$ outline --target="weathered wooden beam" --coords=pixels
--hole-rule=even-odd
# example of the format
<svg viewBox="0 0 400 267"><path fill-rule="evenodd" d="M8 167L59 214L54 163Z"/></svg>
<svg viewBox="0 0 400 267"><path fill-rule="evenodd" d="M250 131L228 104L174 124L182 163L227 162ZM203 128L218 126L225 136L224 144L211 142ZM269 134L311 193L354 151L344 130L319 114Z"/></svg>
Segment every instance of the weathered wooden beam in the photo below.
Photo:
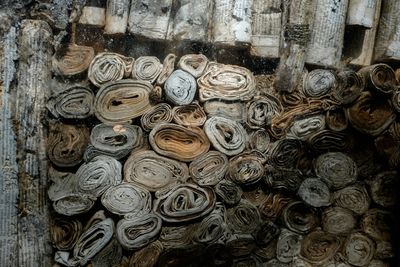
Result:
<svg viewBox="0 0 400 267"><path fill-rule="evenodd" d="M21 32L19 42L19 64L16 106L17 147L19 188L19 207L20 211L18 223L18 243L19 249L18 266L51 266L51 248L49 236L49 222L47 194L47 167L46 148L45 103L49 88L51 77L52 33L50 26L45 21L35 20L24 20L21 24Z"/></svg>
<svg viewBox="0 0 400 267"><path fill-rule="evenodd" d="M1 192L0 197L0 266L17 266L18 254L17 224L18 218L18 178L17 147L15 129L13 122L13 117L15 105L15 81L16 71L15 60L17 60L17 31L15 27L10 27L0 39L0 120L0 188Z"/></svg>

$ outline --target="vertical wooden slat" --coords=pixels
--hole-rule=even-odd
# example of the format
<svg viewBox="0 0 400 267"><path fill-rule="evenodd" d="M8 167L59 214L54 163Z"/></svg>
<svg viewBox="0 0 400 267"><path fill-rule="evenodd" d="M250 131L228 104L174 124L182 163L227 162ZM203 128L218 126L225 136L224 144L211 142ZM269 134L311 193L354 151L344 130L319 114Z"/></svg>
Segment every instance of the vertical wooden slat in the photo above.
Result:
<svg viewBox="0 0 400 267"><path fill-rule="evenodd" d="M0 54L0 71L2 70L0 82L0 191L0 266L17 266L18 250L17 233L18 207L17 203L18 199L18 179L17 150L16 137L13 122L13 112L15 105L15 77L16 69L14 61L17 59L17 44L16 46L17 31L15 27L11 27L8 32L4 35L0 41L0 45L2 50Z"/></svg>
<svg viewBox="0 0 400 267"><path fill-rule="evenodd" d="M18 223L19 266L51 266L51 248L49 240L48 206L46 190L47 182L47 165L45 144L46 138L45 117L45 103L48 92L51 77L52 33L50 27L46 22L37 20L24 20L21 24L21 32L19 46L19 63L16 112L16 118L18 126L17 148L19 161L19 201L20 215Z"/></svg>

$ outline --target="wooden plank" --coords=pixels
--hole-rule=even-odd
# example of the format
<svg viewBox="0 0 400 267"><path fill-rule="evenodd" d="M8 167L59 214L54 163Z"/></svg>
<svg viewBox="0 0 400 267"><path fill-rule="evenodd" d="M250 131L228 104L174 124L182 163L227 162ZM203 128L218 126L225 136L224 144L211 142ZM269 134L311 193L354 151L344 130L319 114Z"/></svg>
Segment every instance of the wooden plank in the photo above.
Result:
<svg viewBox="0 0 400 267"><path fill-rule="evenodd" d="M10 27L0 41L0 70L1 74L0 85L0 176L0 188L1 192L0 197L0 266L17 266L18 252L17 227L18 215L18 170L17 157L16 153L17 149L16 137L13 122L13 110L15 106L15 81L16 67L14 62L17 58L17 44L16 46L17 31L15 27Z"/></svg>
<svg viewBox="0 0 400 267"><path fill-rule="evenodd" d="M52 36L51 28L46 22L38 20L24 20L21 24L21 30L19 46L19 65L16 110L16 120L18 132L17 143L19 170L19 201L20 215L18 223L18 241L19 249L18 266L51 266L51 249L49 235L49 220L47 194L47 162L45 144L46 140L45 115L45 101L48 93L51 76Z"/></svg>

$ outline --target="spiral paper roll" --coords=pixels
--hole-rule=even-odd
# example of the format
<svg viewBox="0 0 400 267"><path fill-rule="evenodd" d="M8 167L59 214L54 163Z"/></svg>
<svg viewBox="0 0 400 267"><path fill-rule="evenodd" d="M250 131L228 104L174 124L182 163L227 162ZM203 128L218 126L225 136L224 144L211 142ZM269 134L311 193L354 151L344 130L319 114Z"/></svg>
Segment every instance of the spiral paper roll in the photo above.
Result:
<svg viewBox="0 0 400 267"><path fill-rule="evenodd" d="M354 144L354 138L349 132L345 131L341 131L339 132L326 129L313 134L309 139L308 142L311 148L317 153L324 153L330 151L342 151L351 150Z"/></svg>
<svg viewBox="0 0 400 267"><path fill-rule="evenodd" d="M241 257L249 256L252 251L254 251L257 246L256 245L254 238L249 234L234 234L230 236L230 237L226 242L226 246L231 256L238 258Z"/></svg>
<svg viewBox="0 0 400 267"><path fill-rule="evenodd" d="M191 162L189 166L189 171L192 178L201 186L206 185L215 185L219 183L224 177L228 169L228 159L225 155L220 152L216 151L210 151L198 157Z"/></svg>
<svg viewBox="0 0 400 267"><path fill-rule="evenodd" d="M96 116L99 120L107 124L120 124L129 122L133 119L140 116L148 111L151 106L149 98L149 95L153 87L149 82L126 79L124 80L108 83L102 86L97 93L95 102Z"/></svg>
<svg viewBox="0 0 400 267"><path fill-rule="evenodd" d="M226 118L220 117L212 117L207 120L204 126L204 130L207 136L214 148L223 153L229 156L237 155L243 151L245 147L245 143L247 138L247 134L244 128L238 123L232 120Z"/></svg>
<svg viewBox="0 0 400 267"><path fill-rule="evenodd" d="M197 88L197 84L195 78L187 72L180 70L175 70L167 79L164 85L164 91L166 100L174 105L186 105L190 104L193 100L196 93Z"/></svg>
<svg viewBox="0 0 400 267"><path fill-rule="evenodd" d="M318 265L322 264L328 261L334 257L336 253L339 249L341 244L340 239L336 236L332 234L324 232L320 230L315 230L317 231L312 232L305 236L302 241L301 254L308 262Z"/></svg>
<svg viewBox="0 0 400 267"><path fill-rule="evenodd" d="M327 185L321 180L317 178L308 178L303 181L298 190L298 194L303 201L308 204L314 207L320 207L329 206L331 203L331 194L329 189Z"/></svg>
<svg viewBox="0 0 400 267"><path fill-rule="evenodd" d="M250 202L245 200L240 200L239 204L227 210L227 220L228 226L232 229L237 233L250 234L254 232L257 228L261 222L260 214L257 208Z"/></svg>
<svg viewBox="0 0 400 267"><path fill-rule="evenodd" d="M174 113L170 105L166 103L160 103L158 104L153 106L145 113L141 116L141 125L144 130L149 131L159 124L163 122L167 123L172 121Z"/></svg>
<svg viewBox="0 0 400 267"><path fill-rule="evenodd" d="M301 245L303 237L300 235L292 232L286 229L283 229L280 234L278 239L276 256L279 261L283 263L290 263L293 259L296 256L300 254L301 249Z"/></svg>
<svg viewBox="0 0 400 267"><path fill-rule="evenodd" d="M250 152L246 153L242 153L233 157L229 161L227 175L231 180L237 184L248 185L256 183L264 176L264 168L263 164L265 160L264 156L260 153L256 152Z"/></svg>
<svg viewBox="0 0 400 267"><path fill-rule="evenodd" d="M100 250L106 246L111 239L114 233L114 224L112 219L109 218L95 224L88 229L81 235L76 244L73 251L74 258L78 259L80 265L84 265L97 254Z"/></svg>
<svg viewBox="0 0 400 267"><path fill-rule="evenodd" d="M296 170L281 170L273 168L270 171L269 168L266 172L266 176L264 178L266 184L272 188L291 192L297 192L298 189L304 178L302 176L300 171Z"/></svg>
<svg viewBox="0 0 400 267"><path fill-rule="evenodd" d="M262 153L267 153L270 142L270 137L268 133L265 129L257 129L256 131L252 131L249 135L247 146L248 150L256 150Z"/></svg>
<svg viewBox="0 0 400 267"><path fill-rule="evenodd" d="M134 60L133 58L126 57L116 53L108 52L104 52L97 55L92 61L89 67L88 73L88 77L91 82L98 87L108 82L114 81L118 81L124 78L129 76L132 70L132 67Z"/></svg>
<svg viewBox="0 0 400 267"><path fill-rule="evenodd" d="M228 205L235 205L240 202L241 198L243 192L242 189L233 182L228 180L221 180L215 187L215 191L218 196Z"/></svg>
<svg viewBox="0 0 400 267"><path fill-rule="evenodd" d="M54 200L53 205L54 210L58 213L67 216L71 216L84 213L88 211L92 208L95 203L96 197L89 195L85 195L81 193L67 193L62 196Z"/></svg>
<svg viewBox="0 0 400 267"><path fill-rule="evenodd" d="M206 102L205 102L203 106L204 110L206 113L208 117L222 117L233 120L239 122L245 122L247 119L247 114L246 116L247 111L246 106L241 102L229 102L218 100L210 100Z"/></svg>
<svg viewBox="0 0 400 267"><path fill-rule="evenodd" d="M304 83L302 88L305 95L311 97L318 98L326 96L332 92L337 85L337 77L332 71L328 70L319 69L315 69L308 73L305 78Z"/></svg>
<svg viewBox="0 0 400 267"><path fill-rule="evenodd" d="M82 230L82 226L81 222L75 219L66 218L60 217L55 217L50 223L50 234L52 242L57 249L62 250L69 250L73 248L78 239L81 234Z"/></svg>
<svg viewBox="0 0 400 267"><path fill-rule="evenodd" d="M184 226L168 226L162 227L162 229L159 240L162 244L164 248L182 248L188 246L192 243L192 234L191 229L186 225L182 225Z"/></svg>
<svg viewBox="0 0 400 267"><path fill-rule="evenodd" d="M284 208L283 213L283 220L287 228L292 231L300 234L304 234L308 233L318 226L319 220L315 209L306 205L306 204L301 201L295 201L290 203Z"/></svg>
<svg viewBox="0 0 400 267"><path fill-rule="evenodd" d="M357 102L353 105L347 109L347 115L350 122L352 126L363 133L371 135L376 136L380 134L387 129L390 124L396 119L396 115L392 106L389 100L382 98L376 99L370 92L366 91L361 94L361 95Z"/></svg>
<svg viewBox="0 0 400 267"><path fill-rule="evenodd" d="M375 208L369 210L365 213L361 219L361 229L367 234L376 240L387 241L392 241L392 235L391 235L393 228L394 224L394 220L393 216L389 211Z"/></svg>
<svg viewBox="0 0 400 267"><path fill-rule="evenodd" d="M157 84L159 85L163 85L170 75L171 75L174 70L176 58L176 55L174 54L168 54L165 58L163 62L163 67L157 79Z"/></svg>
<svg viewBox="0 0 400 267"><path fill-rule="evenodd" d="M157 239L161 229L162 220L156 215L152 213L148 214L137 216L132 216L123 219L118 222L116 230L116 236L118 240L123 247L128 250L136 250L144 247Z"/></svg>
<svg viewBox="0 0 400 267"><path fill-rule="evenodd" d="M191 74L193 77L198 78L203 74L206 69L208 62L208 61L207 57L201 54L188 54L181 57L178 63L178 67L183 70Z"/></svg>
<svg viewBox="0 0 400 267"><path fill-rule="evenodd" d="M92 195L98 197L102 195L109 187L117 185L121 183L122 179L121 174L122 167L120 162L113 158L108 156L98 156L90 161L81 165L77 171L76 175L78 179L78 186L80 191L86 194Z"/></svg>
<svg viewBox="0 0 400 267"><path fill-rule="evenodd" d="M124 179L128 182L137 184L152 192L168 187L177 183L185 182L189 176L189 171L187 165L181 162L158 155L152 151L145 150L143 151L138 151L131 154L124 166Z"/></svg>
<svg viewBox="0 0 400 267"><path fill-rule="evenodd" d="M261 246L267 245L269 243L276 237L280 234L280 228L275 224L271 221L266 220L261 223L253 234L253 238L254 237L257 244Z"/></svg>
<svg viewBox="0 0 400 267"><path fill-rule="evenodd" d="M193 241L204 244L211 244L216 242L221 239L223 240L227 235L228 231L225 216L225 208L222 203L216 203L216 209L211 212L210 214L203 218L203 219L195 228L193 234Z"/></svg>
<svg viewBox="0 0 400 267"><path fill-rule="evenodd" d="M333 88L332 97L342 105L347 105L353 103L359 97L365 86L364 80L363 80L361 75L351 70L345 70L337 73L338 79L338 86Z"/></svg>
<svg viewBox="0 0 400 267"><path fill-rule="evenodd" d="M357 221L352 211L339 207L331 207L326 209L325 209L322 215L322 224L324 231L333 234L337 235L342 234L346 234L356 227Z"/></svg>
<svg viewBox="0 0 400 267"><path fill-rule="evenodd" d="M94 95L92 91L88 88L84 86L80 85L74 85L68 87L64 90L56 94L51 96L48 100L47 104L47 108L55 118L74 119L83 119L87 118L93 114L94 110Z"/></svg>
<svg viewBox="0 0 400 267"><path fill-rule="evenodd" d="M344 187L356 181L358 173L356 163L348 156L340 152L329 152L319 156L315 161L314 166L315 174L330 186L335 189L339 189Z"/></svg>
<svg viewBox="0 0 400 267"><path fill-rule="evenodd" d="M400 185L399 180L399 176L397 171L386 171L388 172L383 172L376 175L372 180L370 186L370 195L373 201L378 204L384 207L393 207L397 203L398 195L398 189Z"/></svg>
<svg viewBox="0 0 400 267"><path fill-rule="evenodd" d="M82 125L71 125L59 123L55 123L50 125L50 131L49 136L47 142L47 146L48 156L51 162L56 165L60 167L70 167L78 165L82 160L85 149L88 144L89 140L89 129Z"/></svg>
<svg viewBox="0 0 400 267"><path fill-rule="evenodd" d="M272 95L265 95L259 96L254 97L252 101L247 104L247 121L248 125L252 128L261 128L270 125L273 117L277 115L283 111L283 107L278 99Z"/></svg>
<svg viewBox="0 0 400 267"><path fill-rule="evenodd" d="M333 196L335 204L339 206L350 210L359 215L364 214L368 210L370 203L370 198L365 187L360 184L356 184L344 188L335 192Z"/></svg>
<svg viewBox="0 0 400 267"><path fill-rule="evenodd" d="M321 114L311 114L302 118L296 119L292 124L288 130L287 137L291 137L292 138L306 141L307 140L314 134L325 129L326 125L325 115Z"/></svg>
<svg viewBox="0 0 400 267"><path fill-rule="evenodd" d="M211 212L215 206L216 198L214 191L208 187L202 187L190 184L182 184L172 188L163 194L157 197L154 203L154 211L166 222L187 222L204 216Z"/></svg>
<svg viewBox="0 0 400 267"><path fill-rule="evenodd" d="M372 259L374 255L375 251L375 243L364 234L359 232L356 232L348 236L343 246L343 252L345 259L346 257L347 262L355 266L366 266Z"/></svg>
<svg viewBox="0 0 400 267"><path fill-rule="evenodd" d="M132 267L153 267L156 265L157 261L163 250L163 246L162 246L161 242L157 241L151 243L147 246L135 252L132 256L129 261L129 266Z"/></svg>
<svg viewBox="0 0 400 267"><path fill-rule="evenodd" d="M187 105L174 107L173 110L173 116L174 122L180 125L186 126L189 127L199 127L203 125L207 119L206 115L202 107L197 103L193 103Z"/></svg>
<svg viewBox="0 0 400 267"><path fill-rule="evenodd" d="M94 57L94 50L92 47L84 46L79 46L74 44L70 44L64 49L58 50L53 57L52 62L54 72L59 75L64 76L72 76L83 73L88 69L91 62Z"/></svg>
<svg viewBox="0 0 400 267"><path fill-rule="evenodd" d="M133 65L132 73L132 77L137 79L140 80L147 81L151 83L153 83L156 81L162 70L163 66L157 57L151 56L142 56L138 58L137 58Z"/></svg>
<svg viewBox="0 0 400 267"><path fill-rule="evenodd" d="M275 168L280 169L286 169L294 166L295 168L303 153L303 144L300 140L296 139L282 139L273 143L271 148L269 150L269 154L267 158L267 162Z"/></svg>
<svg viewBox="0 0 400 267"><path fill-rule="evenodd" d="M386 64L377 64L365 67L359 70L358 73L362 76L367 87L382 93L391 93L395 90L397 82L394 70L390 66Z"/></svg>
<svg viewBox="0 0 400 267"><path fill-rule="evenodd" d="M107 267L111 266L116 263L114 262L119 262L122 260L123 254L122 248L118 241L114 238L108 243L109 244L105 247L96 255L94 257L91 261L93 267Z"/></svg>
<svg viewBox="0 0 400 267"><path fill-rule="evenodd" d="M210 143L205 133L199 128L188 128L176 124L168 123L162 123L151 130L149 137L149 141L152 148L159 154L182 161L192 161L197 157L209 151Z"/></svg>
<svg viewBox="0 0 400 267"><path fill-rule="evenodd" d="M99 124L94 126L91 132L90 139L90 145L85 153L85 160L89 161L93 158L98 155L104 155L112 157L116 159L120 159L126 156L135 148L139 147L143 142L143 133L141 128L135 125L116 125L112 126L104 124Z"/></svg>
<svg viewBox="0 0 400 267"><path fill-rule="evenodd" d="M397 112L400 112L400 90L396 90L395 93L394 91L391 99L391 102L393 106Z"/></svg>
<svg viewBox="0 0 400 267"><path fill-rule="evenodd" d="M273 219L277 218L281 215L282 211L286 205L287 205L290 200L290 199L280 194L277 194L269 193L263 201L259 206L260 213L266 217Z"/></svg>
<svg viewBox="0 0 400 267"><path fill-rule="evenodd" d="M144 188L134 185L127 183L121 183L121 184L111 187L102 195L101 200L102 205L109 211L115 214L122 215L133 213L136 214L143 214L151 212L151 196L149 192Z"/></svg>
<svg viewBox="0 0 400 267"><path fill-rule="evenodd" d="M252 73L245 68L233 65L225 65L213 62L210 62L204 74L198 79L199 91L199 97L200 101L206 101L212 99L218 99L230 101L240 100L242 101L249 100L255 95L255 79Z"/></svg>
<svg viewBox="0 0 400 267"><path fill-rule="evenodd" d="M335 108L337 109L328 110L326 113L325 122L326 120L326 125L330 130L339 132L342 131L346 130L349 124L348 118L347 118L345 109L339 108Z"/></svg>

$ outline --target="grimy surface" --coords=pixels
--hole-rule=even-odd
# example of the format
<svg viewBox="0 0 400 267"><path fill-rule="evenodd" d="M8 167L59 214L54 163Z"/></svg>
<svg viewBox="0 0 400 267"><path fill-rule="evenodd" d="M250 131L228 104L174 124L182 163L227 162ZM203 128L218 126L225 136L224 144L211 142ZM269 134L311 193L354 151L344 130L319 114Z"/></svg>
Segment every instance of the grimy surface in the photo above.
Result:
<svg viewBox="0 0 400 267"><path fill-rule="evenodd" d="M76 21L83 5L102 1L71 0L0 0L0 229L0 266L51 266L53 262L53 254L49 233L49 204L47 194L47 162L45 144L47 129L45 105L50 90L51 70L51 58L55 49L71 37L70 21ZM77 29L76 35L77 43L94 47L96 54L106 49L136 58L141 55L154 55L162 59L171 51L179 57L188 53L203 53L211 60L244 66L257 73L272 73L277 66L278 59L269 59L251 56L243 46L235 48L216 47L209 43L185 41L161 42L126 34L117 36L105 36L102 29L82 26ZM303 71L304 62L318 64L318 60L308 62L305 56L306 46L301 38L310 34L308 28L313 22L311 17L307 16L312 0L282 1L281 9L273 9L274 13L282 15L282 26L289 22L294 30L305 30L301 35L283 39L283 29L280 36L273 37L289 43L285 54L280 53L283 62L281 68L286 72L291 72L289 91L294 89ZM379 48L375 58L398 60L398 26L389 28L397 34L390 35L390 29L377 34L381 37L375 48ZM400 5L394 0L388 1L382 7L384 14L383 18L391 23L400 19L393 18ZM361 63L355 61L354 65L367 65L372 62L373 48L366 40L360 49L369 53ZM373 39L379 23L377 18L369 36ZM327 65L336 65L339 52L335 50L330 54L334 54L333 63ZM296 17L290 10L300 7L303 12ZM321 6L335 1L323 0ZM399 66L399 61L391 61L393 66ZM343 43L338 41L334 48L341 47ZM177 15L175 24L180 26ZM292 26L303 26L298 29ZM169 36L176 32L168 32Z"/></svg>

